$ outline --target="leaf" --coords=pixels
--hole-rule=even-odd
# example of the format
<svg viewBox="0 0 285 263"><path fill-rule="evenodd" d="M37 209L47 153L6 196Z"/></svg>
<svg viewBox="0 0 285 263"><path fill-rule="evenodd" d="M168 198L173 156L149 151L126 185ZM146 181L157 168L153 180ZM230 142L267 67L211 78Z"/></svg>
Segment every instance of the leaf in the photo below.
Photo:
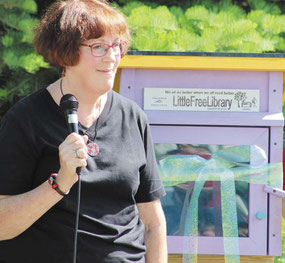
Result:
<svg viewBox="0 0 285 263"><path fill-rule="evenodd" d="M173 42L169 40L168 34L164 31L156 29L157 30L151 29L147 30L143 28L140 28L136 33L133 39L133 44L132 48L136 50L146 50L167 51L171 51L173 47Z"/></svg>
<svg viewBox="0 0 285 263"><path fill-rule="evenodd" d="M9 90L0 88L0 98L1 100L9 98L8 97L8 91Z"/></svg>
<svg viewBox="0 0 285 263"><path fill-rule="evenodd" d="M146 27L150 27L151 25L151 17L152 11L151 7L146 6L142 6L132 10L131 14L129 16L128 21L130 25L131 28L134 29Z"/></svg>
<svg viewBox="0 0 285 263"><path fill-rule="evenodd" d="M10 36L6 34L6 35L1 38L1 43L2 41L3 46L8 47L13 45L14 41L14 37Z"/></svg>
<svg viewBox="0 0 285 263"><path fill-rule="evenodd" d="M275 42L275 48L277 52L283 52L284 54L285 50L285 39L283 36L281 39L281 36L279 40L276 44Z"/></svg>
<svg viewBox="0 0 285 263"><path fill-rule="evenodd" d="M7 10L0 5L0 21L5 25L11 28L12 29L27 32L33 32L34 29L38 22L38 19L32 17L27 13L16 9L12 9L7 12Z"/></svg>
<svg viewBox="0 0 285 263"><path fill-rule="evenodd" d="M9 68L14 70L18 68L22 68L26 70L26 71L30 73L34 73L39 70L39 68L43 67L45 68L49 67L47 63L43 61L43 58L35 53L35 52L32 48L28 48L23 45L15 48L7 48L7 49L3 51L3 60L4 62Z"/></svg>
<svg viewBox="0 0 285 263"><path fill-rule="evenodd" d="M185 29L179 29L175 31L169 33L169 41L170 39L173 41L174 45L173 50L176 51L185 51L190 52L199 51L201 47L201 37L197 35L194 33L189 32Z"/></svg>
<svg viewBox="0 0 285 263"><path fill-rule="evenodd" d="M169 10L176 18L177 19L178 19L182 16L184 16L184 12L182 8L181 7L173 6L169 8Z"/></svg>
<svg viewBox="0 0 285 263"><path fill-rule="evenodd" d="M177 29L178 23L176 18L169 10L166 6L160 6L153 10L152 15L152 21L151 26L163 29L172 30L173 30Z"/></svg>
<svg viewBox="0 0 285 263"><path fill-rule="evenodd" d="M265 0L247 0L250 6L253 10L262 10L266 13L274 15L280 15L281 13L281 11L277 4L271 3L269 3Z"/></svg>
<svg viewBox="0 0 285 263"><path fill-rule="evenodd" d="M163 6L158 7L154 9L150 7L146 6L140 6L142 7L135 8L131 13L129 17L128 21L132 30L136 30L139 28L144 28L146 27L162 29L167 30L173 30L177 28L178 23L175 16L171 13L167 7Z"/></svg>
<svg viewBox="0 0 285 263"><path fill-rule="evenodd" d="M49 66L45 61L44 63L43 57L40 56L33 52L31 53L21 57L20 59L21 67L25 69L27 72L32 73L36 73L41 67L44 68L48 68Z"/></svg>
<svg viewBox="0 0 285 263"><path fill-rule="evenodd" d="M17 8L27 12L30 13L34 14L37 13L37 5L35 1L33 0L1 0L0 5L2 4L4 7L4 8L8 9Z"/></svg>
<svg viewBox="0 0 285 263"><path fill-rule="evenodd" d="M122 11L126 16L130 16L131 12L135 9L143 6L147 6L145 4L139 1L133 1L129 3L128 3L121 9Z"/></svg>

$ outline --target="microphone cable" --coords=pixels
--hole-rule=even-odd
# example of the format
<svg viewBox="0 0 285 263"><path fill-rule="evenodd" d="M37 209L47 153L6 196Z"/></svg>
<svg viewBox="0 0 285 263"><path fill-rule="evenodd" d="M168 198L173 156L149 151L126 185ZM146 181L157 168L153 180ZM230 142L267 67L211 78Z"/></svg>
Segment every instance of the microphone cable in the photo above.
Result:
<svg viewBox="0 0 285 263"><path fill-rule="evenodd" d="M62 91L62 80L61 78L60 86L62 97L60 101L60 107L63 112L64 112L66 120L67 127L69 132L70 133L74 132L78 134L79 133L78 128L78 120L77 111L79 104L77 99L74 95L70 94L66 94L64 95ZM76 172L78 176L78 186L77 201L76 216L75 225L74 232L75 230L74 237L73 258L73 263L76 263L77 253L78 234L79 222L80 213L81 191L81 176L80 178L81 171L81 167L77 167Z"/></svg>
<svg viewBox="0 0 285 263"><path fill-rule="evenodd" d="M79 219L80 211L81 193L81 175L80 177L81 172L81 168L77 168L76 170L78 175L78 180L77 191L78 189L77 198L77 204L76 215L75 228L74 239L73 256L73 263L76 263L77 251L77 243L78 235Z"/></svg>

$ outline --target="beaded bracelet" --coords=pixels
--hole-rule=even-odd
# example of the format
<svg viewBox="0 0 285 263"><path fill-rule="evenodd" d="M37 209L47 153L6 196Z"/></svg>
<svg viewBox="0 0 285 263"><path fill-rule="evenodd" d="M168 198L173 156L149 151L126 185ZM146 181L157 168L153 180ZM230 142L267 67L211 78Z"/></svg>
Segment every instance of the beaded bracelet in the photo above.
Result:
<svg viewBox="0 0 285 263"><path fill-rule="evenodd" d="M56 180L55 180L57 175L56 173L52 173L48 180L48 182L52 187L53 189L57 191L57 193L58 193L63 196L65 196L69 194L69 190L67 193L65 193L62 191L60 189L57 183L56 184Z"/></svg>

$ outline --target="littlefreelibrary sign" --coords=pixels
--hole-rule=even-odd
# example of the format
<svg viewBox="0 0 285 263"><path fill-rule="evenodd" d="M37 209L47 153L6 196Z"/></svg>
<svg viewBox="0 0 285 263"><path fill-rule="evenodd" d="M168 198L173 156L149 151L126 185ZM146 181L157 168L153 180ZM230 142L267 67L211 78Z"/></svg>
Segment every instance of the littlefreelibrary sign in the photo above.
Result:
<svg viewBox="0 0 285 263"><path fill-rule="evenodd" d="M166 88L144 87L144 110L172 110L195 111L216 111L239 112L259 112L260 106L260 95L259 90L255 89L202 89L170 88Z"/></svg>

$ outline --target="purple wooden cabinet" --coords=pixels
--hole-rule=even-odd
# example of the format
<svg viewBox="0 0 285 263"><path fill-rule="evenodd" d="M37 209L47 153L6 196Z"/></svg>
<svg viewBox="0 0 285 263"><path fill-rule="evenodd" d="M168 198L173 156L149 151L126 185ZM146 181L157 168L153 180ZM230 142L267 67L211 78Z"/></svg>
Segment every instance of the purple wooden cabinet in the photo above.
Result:
<svg viewBox="0 0 285 263"><path fill-rule="evenodd" d="M283 74L280 70L260 69L256 70L255 66L247 65L244 70L235 70L234 66L226 70L226 66L220 65L221 70L215 66L211 67L211 57L202 70L195 67L189 58L189 67L179 66L181 57L171 58L168 65L160 65L150 66L145 63L147 58L143 58L144 65L139 65L140 57L127 56L129 60L136 59L139 66L131 65L126 62L121 65L120 88L120 93L136 102L145 111L149 120L158 161L166 156L185 155L197 155L203 158L209 159L213 153L230 146L241 145L255 145L261 148L267 155L269 163L282 162L283 133L282 97L283 85ZM236 195L239 235L239 246L241 255L267 255L276 256L281 254L281 198L268 194L263 189L265 185L244 183L236 183ZM198 254L224 254L224 248L221 225L221 217L220 182L209 182L204 185L199 201L199 221ZM166 188L167 194L162 200L163 207L166 215L168 227L168 247L169 253L179 254L188 252L183 244L192 240L192 236L184 236L181 230L182 218L185 200L193 187L194 182L186 182ZM268 58L264 58L260 63L265 63ZM172 65L177 61L177 67Z"/></svg>

